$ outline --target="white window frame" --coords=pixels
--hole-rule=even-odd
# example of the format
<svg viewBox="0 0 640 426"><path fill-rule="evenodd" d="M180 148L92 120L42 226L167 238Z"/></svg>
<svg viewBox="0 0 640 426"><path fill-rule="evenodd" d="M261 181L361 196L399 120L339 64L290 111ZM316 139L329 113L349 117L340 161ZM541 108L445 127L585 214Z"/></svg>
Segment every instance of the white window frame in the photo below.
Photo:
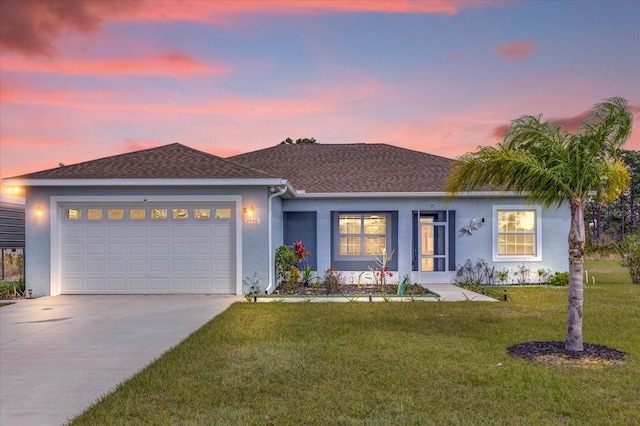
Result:
<svg viewBox="0 0 640 426"><path fill-rule="evenodd" d="M353 212L341 211L336 213L335 219L334 240L334 259L338 261L364 261L375 260L375 256L364 254L365 243L364 224L362 224L360 236L361 236L361 255L340 255L340 228L339 224L340 220L340 216L360 216L362 222L365 216L378 215L376 216L385 217L386 224L385 229L385 236L387 252L389 252L389 248L391 244L391 235L392 215L388 212L377 212L373 211L361 212L363 211ZM374 234L378 236L383 234ZM381 255L378 256L380 259Z"/></svg>
<svg viewBox="0 0 640 426"><path fill-rule="evenodd" d="M531 261L542 261L542 207L539 205L492 205L492 258L493 262L508 262ZM535 255L499 255L498 252L498 211L535 211Z"/></svg>

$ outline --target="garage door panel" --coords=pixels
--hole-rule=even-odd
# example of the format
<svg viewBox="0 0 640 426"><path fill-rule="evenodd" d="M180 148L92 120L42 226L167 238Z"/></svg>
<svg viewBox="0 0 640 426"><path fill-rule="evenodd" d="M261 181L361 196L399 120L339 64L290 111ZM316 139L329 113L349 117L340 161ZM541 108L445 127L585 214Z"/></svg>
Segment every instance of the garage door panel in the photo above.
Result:
<svg viewBox="0 0 640 426"><path fill-rule="evenodd" d="M168 272L169 270L169 260L167 259L153 259L151 260L150 261L150 272L153 273L164 272Z"/></svg>
<svg viewBox="0 0 640 426"><path fill-rule="evenodd" d="M105 245L102 243L87 243L86 246L86 254L90 256L103 256L105 253Z"/></svg>
<svg viewBox="0 0 640 426"><path fill-rule="evenodd" d="M107 234L108 238L112 238L114 239L121 238L125 238L126 234L126 228L123 226L108 226L107 229Z"/></svg>
<svg viewBox="0 0 640 426"><path fill-rule="evenodd" d="M82 292L83 288L83 279L81 278L68 278L66 279L65 279L63 284L68 291Z"/></svg>
<svg viewBox="0 0 640 426"><path fill-rule="evenodd" d="M137 242L132 242L128 244L129 250L129 254L133 256L146 256L147 254L147 250L148 244L145 242L141 243ZM125 253L124 249L121 253Z"/></svg>
<svg viewBox="0 0 640 426"><path fill-rule="evenodd" d="M129 272L134 273L147 272L147 260L145 259L130 259L129 262L129 269L128 267Z"/></svg>
<svg viewBox="0 0 640 426"><path fill-rule="evenodd" d="M111 275L115 273L116 274L121 274L128 271L127 270L126 266L127 262L125 259L109 259L108 262L108 268L107 272Z"/></svg>
<svg viewBox="0 0 640 426"><path fill-rule="evenodd" d="M231 235L231 228L228 226L215 226L214 229L214 236L216 240L220 239L229 240Z"/></svg>
<svg viewBox="0 0 640 426"><path fill-rule="evenodd" d="M224 256L226 257L230 257L231 255L231 247L230 247L228 242L226 243L220 242L216 242L215 245L215 253L216 257Z"/></svg>
<svg viewBox="0 0 640 426"><path fill-rule="evenodd" d="M101 291L105 291L105 282L104 278L89 278L86 280L87 284L87 290L96 292Z"/></svg>
<svg viewBox="0 0 640 426"><path fill-rule="evenodd" d="M210 243L193 243L193 254L197 256L203 256L201 255L210 256L212 253L212 244Z"/></svg>
<svg viewBox="0 0 640 426"><path fill-rule="evenodd" d="M210 278L202 277L200 278L196 278L193 280L194 284L194 289L197 290L212 290L214 289L212 279Z"/></svg>
<svg viewBox="0 0 640 426"><path fill-rule="evenodd" d="M169 232L168 228L165 224L161 226L151 226L150 229L150 238L155 239L153 238L164 239L168 238Z"/></svg>
<svg viewBox="0 0 640 426"><path fill-rule="evenodd" d="M186 278L173 278L171 281L171 289L175 292L188 292L190 289L190 279Z"/></svg>
<svg viewBox="0 0 640 426"><path fill-rule="evenodd" d="M172 272L178 272L187 273L191 272L190 267L190 263L189 259L175 259L173 260L172 261Z"/></svg>
<svg viewBox="0 0 640 426"><path fill-rule="evenodd" d="M84 229L82 226L78 225L69 225L64 228L63 234L63 238L66 240L73 239L82 239L83 237Z"/></svg>
<svg viewBox="0 0 640 426"><path fill-rule="evenodd" d="M178 256L183 255L188 255L190 254L190 250L191 244L187 242L183 242L177 243L173 242L175 243L172 243L171 248L172 255Z"/></svg>
<svg viewBox="0 0 640 426"><path fill-rule="evenodd" d="M206 273L212 272L212 263L210 259L194 259L193 262L193 271L199 273L204 272L208 272Z"/></svg>
<svg viewBox="0 0 640 426"><path fill-rule="evenodd" d="M153 255L158 255L165 256L169 254L169 243L152 242L150 245L151 251L150 249L150 254Z"/></svg>
<svg viewBox="0 0 640 426"><path fill-rule="evenodd" d="M86 272L91 273L104 273L105 271L105 264L104 260L100 259L91 259L86 261Z"/></svg>
<svg viewBox="0 0 640 426"><path fill-rule="evenodd" d="M70 215L61 215L62 279L62 293L80 294L85 293L141 294L150 293L210 293L227 294L235 292L235 239L233 214L222 216L203 215L201 211L213 212L223 209L233 212L233 205L212 203L208 205L183 203L173 206L166 203L154 205L133 204L124 206L104 205L74 205L68 207L81 213L69 219ZM101 209L109 214L90 217L88 209ZM174 219L173 210L178 210L183 213ZM152 214L155 210L168 212L164 215ZM133 209L137 212L133 217L129 212Z"/></svg>
<svg viewBox="0 0 640 426"><path fill-rule="evenodd" d="M169 288L169 280L166 278L152 278L150 284L150 290L155 292L160 291L166 292Z"/></svg>
<svg viewBox="0 0 640 426"><path fill-rule="evenodd" d="M107 281L107 288L109 292L117 291L118 292L122 292L126 290L126 279L124 278L109 278Z"/></svg>
<svg viewBox="0 0 640 426"><path fill-rule="evenodd" d="M129 287L132 292L145 292L147 289L147 278L145 277L140 278L132 277L133 278L129 278Z"/></svg>
<svg viewBox="0 0 640 426"><path fill-rule="evenodd" d="M100 239L100 240L104 239L105 232L104 227L98 226L87 226L86 231L86 238L91 239Z"/></svg>
<svg viewBox="0 0 640 426"><path fill-rule="evenodd" d="M212 230L211 225L194 225L193 230L193 235L194 239L211 239L212 237Z"/></svg>
<svg viewBox="0 0 640 426"><path fill-rule="evenodd" d="M73 274L76 273L81 273L83 272L84 262L81 260L76 260L68 259L64 261L64 266L66 271Z"/></svg>
<svg viewBox="0 0 640 426"><path fill-rule="evenodd" d="M64 244L64 250L66 255L69 256L78 256L80 257L84 255L84 247L82 243L68 243Z"/></svg>
<svg viewBox="0 0 640 426"><path fill-rule="evenodd" d="M184 225L174 225L172 226L171 227L171 234L172 238L181 238L188 239L190 236L190 226Z"/></svg>
<svg viewBox="0 0 640 426"><path fill-rule="evenodd" d="M128 229L128 235L130 239L141 239L146 240L147 238L147 227L145 226L129 226Z"/></svg>

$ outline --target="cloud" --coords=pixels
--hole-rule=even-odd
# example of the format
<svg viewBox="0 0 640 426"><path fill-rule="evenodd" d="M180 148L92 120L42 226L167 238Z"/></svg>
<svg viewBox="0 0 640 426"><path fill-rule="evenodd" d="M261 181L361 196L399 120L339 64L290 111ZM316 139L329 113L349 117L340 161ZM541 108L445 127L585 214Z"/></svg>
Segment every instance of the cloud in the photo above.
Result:
<svg viewBox="0 0 640 426"><path fill-rule="evenodd" d="M513 41L500 44L497 47L497 51L500 56L505 60L510 61L521 61L526 59L533 54L536 49L536 43L532 41Z"/></svg>
<svg viewBox="0 0 640 426"><path fill-rule="evenodd" d="M70 74L85 75L148 75L181 77L196 74L219 75L229 72L230 67L223 64L203 64L184 52L172 52L153 56L138 58L98 60L26 60L17 56L3 58L0 64L0 69L7 71Z"/></svg>
<svg viewBox="0 0 640 426"><path fill-rule="evenodd" d="M542 118L543 122L547 121L554 126L558 126L567 132L574 133L578 131L582 123L586 121L588 117L589 111L585 111L577 115L569 117L552 118L547 120ZM501 139L510 124L505 124L493 128L491 133L493 137ZM627 108L634 116L634 121L640 121L640 106L628 105Z"/></svg>
<svg viewBox="0 0 640 426"><path fill-rule="evenodd" d="M86 35L98 33L105 22L114 21L180 21L203 22L220 25L228 25L244 15L313 15L335 13L359 13L363 12L390 13L454 14L464 7L473 7L482 2L443 0L419 1L407 0L385 1L378 0L338 1L329 0L319 1L280 0L248 1L162 0L115 1L97 0L68 0L16 1L3 0L1 4L0 23L0 48L31 56L39 55L53 57L57 53L56 44L67 29Z"/></svg>
<svg viewBox="0 0 640 426"><path fill-rule="evenodd" d="M90 34L98 32L102 21L111 16L116 16L138 6L135 2L124 2L77 0L48 0L44 1L2 1L0 9L0 48L9 51L15 51L31 56L39 55L52 56L56 53L55 43L62 35L63 31L68 29L85 34Z"/></svg>

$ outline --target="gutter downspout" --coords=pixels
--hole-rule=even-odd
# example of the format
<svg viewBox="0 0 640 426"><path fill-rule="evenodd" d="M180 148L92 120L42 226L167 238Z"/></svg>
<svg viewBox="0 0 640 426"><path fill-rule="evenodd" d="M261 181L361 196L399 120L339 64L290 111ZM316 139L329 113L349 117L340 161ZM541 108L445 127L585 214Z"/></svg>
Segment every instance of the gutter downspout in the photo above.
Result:
<svg viewBox="0 0 640 426"><path fill-rule="evenodd" d="M287 190L287 185L279 186L279 191L274 193L269 196L268 201L268 255L269 257L268 262L269 266L268 277L268 285L265 291L268 294L274 290L275 290L274 277L275 262L272 244L272 198L283 195ZM275 190L275 187L272 188Z"/></svg>

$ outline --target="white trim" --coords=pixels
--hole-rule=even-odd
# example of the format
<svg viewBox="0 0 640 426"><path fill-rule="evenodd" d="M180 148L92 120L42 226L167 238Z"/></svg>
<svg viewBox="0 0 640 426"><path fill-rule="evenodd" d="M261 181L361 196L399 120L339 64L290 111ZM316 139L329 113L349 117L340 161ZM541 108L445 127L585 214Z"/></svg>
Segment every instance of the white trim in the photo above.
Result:
<svg viewBox="0 0 640 426"><path fill-rule="evenodd" d="M279 191L270 194L268 198L268 241L268 278L267 287L264 291L269 294L276 288L274 276L275 264L275 255L273 251L273 238L272 215L273 217L272 208L272 202L273 198L283 195L290 188L289 185L280 187Z"/></svg>
<svg viewBox="0 0 640 426"><path fill-rule="evenodd" d="M542 261L542 206L538 205L520 204L522 205L494 205L492 207L492 258L493 262L510 262L533 261ZM535 225L536 243L536 254L532 256L522 255L498 255L498 217L497 210L514 211L535 211L536 221Z"/></svg>
<svg viewBox="0 0 640 426"><path fill-rule="evenodd" d="M350 192L328 193L308 193L303 190L298 190L293 194L297 198L306 198L310 199L319 198L383 198L430 198L437 197L446 198L450 195L445 192ZM524 195L512 192L486 191L484 192L461 192L455 195L455 198L480 198L484 197L501 198L516 197L520 198Z"/></svg>
<svg viewBox="0 0 640 426"><path fill-rule="evenodd" d="M236 277L235 294L241 296L242 292L242 196L238 195L216 195L208 196L204 195L150 196L94 196L50 196L50 295L61 295L61 243L62 239L60 222L63 216L61 204L68 203L99 203L156 202L171 202L175 201L186 202L235 202L236 210L235 238L236 254Z"/></svg>
<svg viewBox="0 0 640 426"><path fill-rule="evenodd" d="M189 178L181 179L154 179L150 178L140 179L24 179L10 178L2 180L4 185L19 186L33 186L37 187L52 186L78 187L95 186L200 186L264 186L283 185L288 184L286 180L278 178L254 178L214 179L193 179Z"/></svg>

